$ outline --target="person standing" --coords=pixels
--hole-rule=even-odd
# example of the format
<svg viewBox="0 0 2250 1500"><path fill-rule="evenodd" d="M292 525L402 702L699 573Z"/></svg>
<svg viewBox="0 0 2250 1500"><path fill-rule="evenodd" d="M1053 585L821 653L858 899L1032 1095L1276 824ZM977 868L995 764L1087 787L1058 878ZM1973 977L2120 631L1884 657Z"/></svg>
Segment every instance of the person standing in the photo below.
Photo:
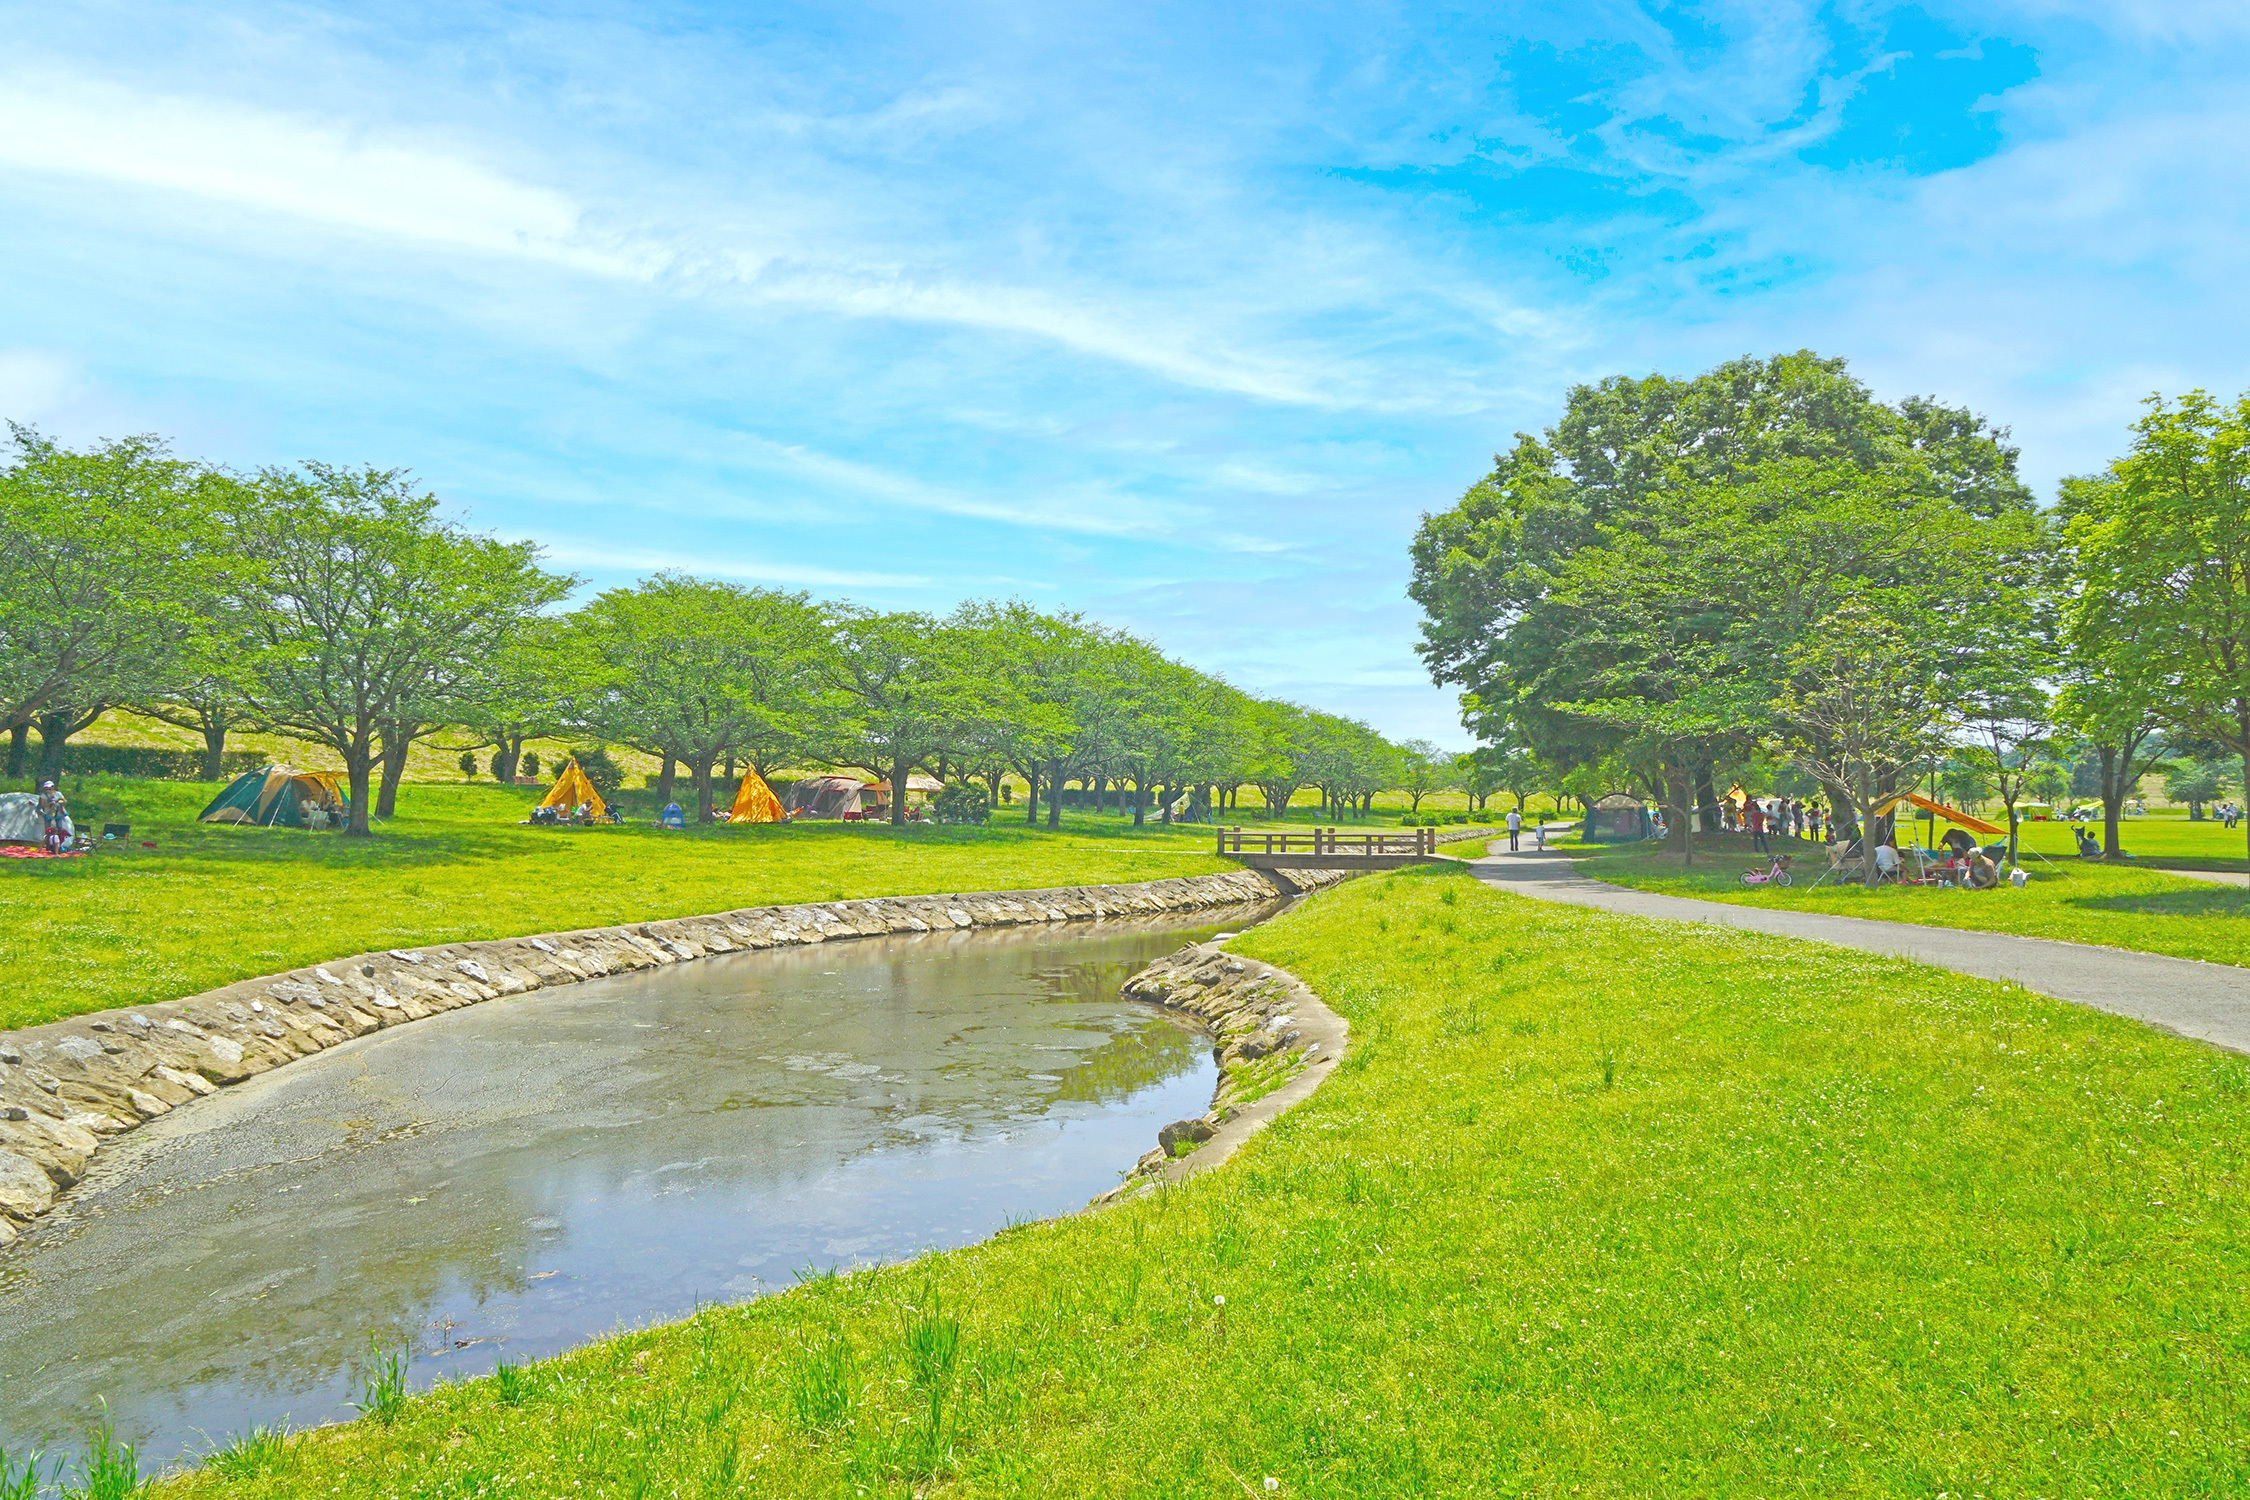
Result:
<svg viewBox="0 0 2250 1500"><path fill-rule="evenodd" d="M1744 813L1752 838L1753 850L1761 852L1771 852L1766 835L1766 812L1761 802L1754 798L1745 799Z"/></svg>
<svg viewBox="0 0 2250 1500"><path fill-rule="evenodd" d="M50 852L58 851L69 836L70 828L66 799L51 780L42 783L36 804L43 823L42 845Z"/></svg>
<svg viewBox="0 0 2250 1500"><path fill-rule="evenodd" d="M1506 824L1508 832L1511 852L1518 852L1520 834L1523 820L1519 809L1511 809L1507 816Z"/></svg>

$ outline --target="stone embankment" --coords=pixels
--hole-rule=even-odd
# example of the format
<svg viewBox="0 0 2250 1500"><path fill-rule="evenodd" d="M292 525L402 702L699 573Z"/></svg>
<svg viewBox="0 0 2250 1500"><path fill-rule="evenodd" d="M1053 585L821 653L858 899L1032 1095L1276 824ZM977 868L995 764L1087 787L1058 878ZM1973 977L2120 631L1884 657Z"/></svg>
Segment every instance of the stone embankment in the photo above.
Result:
<svg viewBox="0 0 2250 1500"><path fill-rule="evenodd" d="M1287 1109L1309 1096L1346 1053L1349 1026L1288 971L1228 953L1217 941L1187 945L1135 975L1123 988L1123 994L1190 1015L1214 1040L1220 1075L1211 1108L1199 1118L1174 1122L1159 1133L1159 1146L1144 1155L1123 1184L1094 1201L1099 1205L1218 1163Z"/></svg>
<svg viewBox="0 0 2250 1500"><path fill-rule="evenodd" d="M1153 915L1269 901L1282 893L1259 872L1245 870L1124 885L887 898L774 907L505 940L464 942L364 954L225 986L184 1000L112 1010L0 1035L0 1246L8 1245L82 1176L101 1143L194 1099L364 1034L500 997L722 954L881 935ZM1333 885L1342 872L1302 872L1298 885Z"/></svg>

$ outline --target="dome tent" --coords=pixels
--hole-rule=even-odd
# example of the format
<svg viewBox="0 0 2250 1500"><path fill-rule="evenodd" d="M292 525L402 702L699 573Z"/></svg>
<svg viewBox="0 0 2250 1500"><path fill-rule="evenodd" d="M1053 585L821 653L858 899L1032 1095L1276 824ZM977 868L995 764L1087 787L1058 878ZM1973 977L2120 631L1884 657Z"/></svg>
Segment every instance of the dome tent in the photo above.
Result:
<svg viewBox="0 0 2250 1500"><path fill-rule="evenodd" d="M202 823L308 827L302 804L308 801L323 809L340 825L348 807L336 774L321 772L301 772L276 763L246 773L220 792L197 818Z"/></svg>
<svg viewBox="0 0 2250 1500"><path fill-rule="evenodd" d="M1585 820L1583 837L1588 842L1637 842L1654 836L1654 825L1646 806L1639 798L1620 792L1611 792L1594 803Z"/></svg>

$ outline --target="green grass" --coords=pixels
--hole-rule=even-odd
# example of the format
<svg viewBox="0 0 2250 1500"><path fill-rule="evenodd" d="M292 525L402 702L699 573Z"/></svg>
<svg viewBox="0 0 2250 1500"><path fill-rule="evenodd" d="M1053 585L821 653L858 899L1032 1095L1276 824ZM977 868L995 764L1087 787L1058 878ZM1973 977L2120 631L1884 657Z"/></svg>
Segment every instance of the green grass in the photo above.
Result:
<svg viewBox="0 0 2250 1500"><path fill-rule="evenodd" d="M1318 1093L1217 1171L1094 1215L1016 1228L978 1247L799 1288L409 1399L388 1426L364 1422L299 1436L277 1462L177 1480L174 1494L200 1496L1048 1495L1205 1497L1280 1496L2236 1495L2249 1486L2250 1063L2108 1016L1877 956L1527 902L1434 870L1363 880L1313 898L1236 945L1294 969L1351 1016L1355 1051Z"/></svg>
<svg viewBox="0 0 2250 1500"><path fill-rule="evenodd" d="M2125 866L2060 859L2052 866L2027 858L2030 883L2021 892L2006 886L1980 893L1933 887L1866 887L1833 879L1815 889L1812 882L1828 864L1819 845L1796 843L1798 883L1787 889L1743 886L1743 869L1766 866L1745 835L1698 836L1694 866L1683 870L1678 857L1653 844L1572 847L1580 874L1654 892L1733 903L2064 940L2239 965L2250 965L2250 890Z"/></svg>
<svg viewBox="0 0 2250 1500"><path fill-rule="evenodd" d="M494 938L781 903L888 895L1136 881L1236 868L1209 855L1207 830L1134 829L1115 817L1068 816L1057 833L1000 818L982 828L801 824L660 831L648 826L559 829L515 827L537 794L493 785L409 785L400 791L398 819L369 841L292 830L202 826L192 820L216 789L210 785L94 778L68 790L83 825L130 820L133 841L66 862L0 860L0 1030L112 1006L179 998L230 981L358 952L446 941Z"/></svg>

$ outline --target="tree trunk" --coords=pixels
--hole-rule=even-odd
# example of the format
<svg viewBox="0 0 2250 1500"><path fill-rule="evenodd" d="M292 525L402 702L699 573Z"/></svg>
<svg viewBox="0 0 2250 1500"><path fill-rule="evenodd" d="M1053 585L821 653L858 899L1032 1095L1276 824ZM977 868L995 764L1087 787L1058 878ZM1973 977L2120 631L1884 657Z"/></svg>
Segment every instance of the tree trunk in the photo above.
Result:
<svg viewBox="0 0 2250 1500"><path fill-rule="evenodd" d="M1720 820L1719 798L1715 788L1713 764L1708 761L1697 762L1694 771L1696 799L1696 814L1701 832L1715 832Z"/></svg>
<svg viewBox="0 0 2250 1500"><path fill-rule="evenodd" d="M392 740L386 736L382 747L379 797L373 813L376 817L388 819L394 816L397 792L406 766L412 739Z"/></svg>
<svg viewBox="0 0 2250 1500"><path fill-rule="evenodd" d="M363 735L344 754L350 794L349 821L346 836L371 837L369 813L370 784L373 758L367 736Z"/></svg>
<svg viewBox="0 0 2250 1500"><path fill-rule="evenodd" d="M710 824L715 821L712 775L714 756L705 754L690 763L693 790L697 806L697 823Z"/></svg>
<svg viewBox="0 0 2250 1500"><path fill-rule="evenodd" d="M676 761L674 756L668 753L662 757L658 781L656 789L659 806L667 805L673 801L676 776Z"/></svg>
<svg viewBox="0 0 2250 1500"><path fill-rule="evenodd" d="M1061 808L1061 797L1063 778L1059 761L1051 761L1048 765L1047 779L1049 791L1047 824L1050 829L1059 829Z"/></svg>
<svg viewBox="0 0 2250 1500"><path fill-rule="evenodd" d="M1005 775L1004 771L991 771L982 778L988 786L989 803L992 810L997 811L1001 805L1001 793Z"/></svg>
<svg viewBox="0 0 2250 1500"><path fill-rule="evenodd" d="M1039 763L1033 761L1025 774L1027 783L1026 818L1027 826L1037 827L1039 814L1039 790L1041 783Z"/></svg>
<svg viewBox="0 0 2250 1500"><path fill-rule="evenodd" d="M1863 881L1871 890L1878 884L1878 870L1875 853L1876 835L1872 819L1863 814L1862 809L1872 806L1872 789L1869 771L1863 762L1858 776L1859 794L1852 809L1854 821L1859 827L1863 864Z"/></svg>
<svg viewBox="0 0 2250 1500"><path fill-rule="evenodd" d="M1691 821L1694 816L1692 779L1683 767L1666 766L1663 771L1664 791L1664 804L1668 813L1665 843L1667 849L1680 852L1684 866L1692 863ZM1593 816L1592 803L1586 803L1586 816L1590 823Z"/></svg>
<svg viewBox="0 0 2250 1500"><path fill-rule="evenodd" d="M221 780L223 773L223 760L228 729L226 719L206 716L203 722L202 731L205 747L201 770L201 779L207 782Z"/></svg>
<svg viewBox="0 0 2250 1500"><path fill-rule="evenodd" d="M1145 784L1138 774L1132 779L1133 801L1132 809L1133 817L1133 826L1137 828L1145 827L1145 813L1146 791Z"/></svg>
<svg viewBox="0 0 2250 1500"><path fill-rule="evenodd" d="M63 769L64 755L75 710L67 708L49 711L41 715L39 722L42 745L39 773L40 780L59 780Z"/></svg>
<svg viewBox="0 0 2250 1500"><path fill-rule="evenodd" d="M26 773L28 753L28 740L31 727L28 719L14 724L10 731L9 754L7 776L11 780L23 777Z"/></svg>
<svg viewBox="0 0 2250 1500"><path fill-rule="evenodd" d="M889 821L893 827L904 825L907 793L907 784L910 773L907 759L903 755L893 762L890 784L891 789Z"/></svg>

